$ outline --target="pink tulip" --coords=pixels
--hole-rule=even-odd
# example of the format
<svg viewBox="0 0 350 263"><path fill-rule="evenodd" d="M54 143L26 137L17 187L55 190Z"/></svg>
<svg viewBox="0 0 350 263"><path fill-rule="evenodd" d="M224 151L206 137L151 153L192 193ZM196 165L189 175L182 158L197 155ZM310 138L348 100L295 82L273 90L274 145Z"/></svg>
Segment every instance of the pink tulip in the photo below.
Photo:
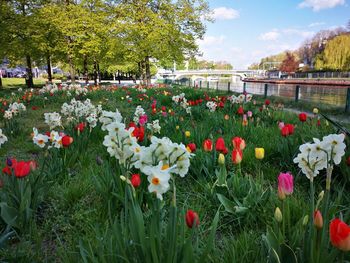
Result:
<svg viewBox="0 0 350 263"><path fill-rule="evenodd" d="M279 121L278 126L280 130L285 126L284 122L280 122Z"/></svg>
<svg viewBox="0 0 350 263"><path fill-rule="evenodd" d="M148 116L146 114L139 117L139 122L141 126L144 126L145 122L146 124L148 120Z"/></svg>
<svg viewBox="0 0 350 263"><path fill-rule="evenodd" d="M280 173L278 177L278 191L281 193L285 195L292 195L294 186L293 175L289 172L286 173Z"/></svg>

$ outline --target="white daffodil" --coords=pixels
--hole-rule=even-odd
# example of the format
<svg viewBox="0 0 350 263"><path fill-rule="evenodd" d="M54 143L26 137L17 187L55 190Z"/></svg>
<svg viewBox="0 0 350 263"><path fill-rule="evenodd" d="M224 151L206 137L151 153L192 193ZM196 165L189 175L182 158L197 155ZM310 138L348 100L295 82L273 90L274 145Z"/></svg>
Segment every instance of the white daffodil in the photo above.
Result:
<svg viewBox="0 0 350 263"><path fill-rule="evenodd" d="M164 137L160 139L154 136L152 136L151 139L151 143L150 147L153 151L153 153L157 160L160 161L162 160L165 161L168 159L169 155L173 149L171 140L169 138L165 137Z"/></svg>
<svg viewBox="0 0 350 263"><path fill-rule="evenodd" d="M139 152L134 155L134 158L137 159L134 163L134 167L141 170L143 172L145 167L150 166L153 164L153 153L151 148L150 147L146 147L142 146L140 147L139 148ZM134 150L137 151L137 148Z"/></svg>
<svg viewBox="0 0 350 263"><path fill-rule="evenodd" d="M1 128L0 130L0 147L1 149L1 145L8 141L8 139L5 135L5 133L4 135Z"/></svg>
<svg viewBox="0 0 350 263"><path fill-rule="evenodd" d="M153 134L158 133L160 134L161 126L159 124L159 120L155 120L151 123L147 123L147 129L151 130L151 131Z"/></svg>
<svg viewBox="0 0 350 263"><path fill-rule="evenodd" d="M145 167L143 172L148 176L147 178L150 184L149 184L148 188L149 192L154 193L155 193L160 200L163 200L162 194L166 193L169 189L170 187L169 183L170 177L170 173L172 169L168 165L164 165L163 162L158 162L160 163L156 166L149 166Z"/></svg>
<svg viewBox="0 0 350 263"><path fill-rule="evenodd" d="M46 135L41 134L37 133L37 129L36 132L34 130L34 135L33 140L34 144L38 145L40 148L44 148L46 144L49 140L49 137Z"/></svg>
<svg viewBox="0 0 350 263"><path fill-rule="evenodd" d="M115 112L107 111L102 111L101 115L99 119L99 120L102 124L102 125L101 129L104 131L106 130L106 126L111 123L114 122L118 122L118 123L122 122L122 117L117 108Z"/></svg>
<svg viewBox="0 0 350 263"><path fill-rule="evenodd" d="M338 165L341 161L341 159L345 153L345 150L346 146L344 142L345 136L344 134L332 134L327 136L323 137L324 144L327 149L328 152L331 159L333 160L334 164Z"/></svg>
<svg viewBox="0 0 350 263"><path fill-rule="evenodd" d="M55 129L53 128L58 127L62 126L61 119L61 117L59 113L55 112L51 113L44 113L45 121L45 122L50 128L51 129Z"/></svg>

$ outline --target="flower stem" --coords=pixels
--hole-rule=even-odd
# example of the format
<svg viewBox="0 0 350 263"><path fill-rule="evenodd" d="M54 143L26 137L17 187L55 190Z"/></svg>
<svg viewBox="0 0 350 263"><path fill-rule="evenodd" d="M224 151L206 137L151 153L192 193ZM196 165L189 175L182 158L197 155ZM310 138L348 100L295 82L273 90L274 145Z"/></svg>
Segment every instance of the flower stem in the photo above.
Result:
<svg viewBox="0 0 350 263"><path fill-rule="evenodd" d="M313 239L314 233L314 220L313 216L314 210L314 191L313 178L311 175L310 182L310 222L309 226L310 234L310 262L313 263L314 261L314 257L313 259L314 253L314 244Z"/></svg>

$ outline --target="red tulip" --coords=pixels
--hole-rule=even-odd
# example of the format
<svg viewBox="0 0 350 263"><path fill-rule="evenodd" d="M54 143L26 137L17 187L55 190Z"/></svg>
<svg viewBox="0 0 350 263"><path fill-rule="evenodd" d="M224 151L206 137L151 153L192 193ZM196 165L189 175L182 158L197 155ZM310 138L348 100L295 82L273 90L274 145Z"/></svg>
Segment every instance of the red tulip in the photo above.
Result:
<svg viewBox="0 0 350 263"><path fill-rule="evenodd" d="M330 226L329 225L330 238L332 245L343 251L350 251L350 227L338 218L336 218L331 221Z"/></svg>
<svg viewBox="0 0 350 263"><path fill-rule="evenodd" d="M189 228L196 227L199 225L199 217L197 213L192 210L188 210L185 217L186 223Z"/></svg>
<svg viewBox="0 0 350 263"><path fill-rule="evenodd" d="M144 140L145 130L143 126L140 127L136 126L134 122L132 122L129 124L129 128L133 127L134 129L132 133L132 136L136 137L139 142L142 142Z"/></svg>
<svg viewBox="0 0 350 263"><path fill-rule="evenodd" d="M224 154L227 154L228 153L228 149L226 148L224 139L221 137L219 137L216 142L216 151L220 152Z"/></svg>
<svg viewBox="0 0 350 263"><path fill-rule="evenodd" d="M239 137L234 137L232 140L233 147L236 149L244 150L246 146L245 140L243 138Z"/></svg>
<svg viewBox="0 0 350 263"><path fill-rule="evenodd" d="M299 119L301 122L305 122L307 119L307 114L305 113L300 113L299 115Z"/></svg>
<svg viewBox="0 0 350 263"><path fill-rule="evenodd" d="M141 179L139 174L133 174L130 181L134 188L138 188L139 187L141 183Z"/></svg>
<svg viewBox="0 0 350 263"><path fill-rule="evenodd" d="M244 115L244 110L242 106L240 106L237 111L237 114L240 115Z"/></svg>
<svg viewBox="0 0 350 263"><path fill-rule="evenodd" d="M83 131L85 127L86 126L84 122L82 122L80 123L74 128L80 132L84 132Z"/></svg>
<svg viewBox="0 0 350 263"><path fill-rule="evenodd" d="M266 99L265 102L266 107L267 106L270 105L270 100Z"/></svg>
<svg viewBox="0 0 350 263"><path fill-rule="evenodd" d="M31 170L35 170L37 167L37 163L34 161L18 161L15 159L7 159L6 165L3 169L2 171L3 173L8 175L12 175L12 170L14 174L14 176L19 178L27 176L30 172Z"/></svg>
<svg viewBox="0 0 350 263"><path fill-rule="evenodd" d="M21 162L17 162L17 164L13 167L14 171L14 175L19 178L27 176L30 172L31 168L30 167L30 162L20 161Z"/></svg>
<svg viewBox="0 0 350 263"><path fill-rule="evenodd" d="M223 108L224 108L224 104L221 100L220 103L219 102L218 107Z"/></svg>
<svg viewBox="0 0 350 263"><path fill-rule="evenodd" d="M196 151L196 145L194 143L190 143L186 146L190 149L191 153L192 153Z"/></svg>
<svg viewBox="0 0 350 263"><path fill-rule="evenodd" d="M62 143L63 147L67 147L71 144L73 143L73 138L67 135L66 135L62 137Z"/></svg>
<svg viewBox="0 0 350 263"><path fill-rule="evenodd" d="M234 149L232 152L232 160L234 164L240 164L243 158L243 154L241 150L239 149Z"/></svg>
<svg viewBox="0 0 350 263"><path fill-rule="evenodd" d="M212 151L213 147L212 142L210 139L206 139L203 143L203 147L204 151L208 152Z"/></svg>
<svg viewBox="0 0 350 263"><path fill-rule="evenodd" d="M284 125L287 127L290 135L292 135L294 132L294 125L290 124L289 124Z"/></svg>

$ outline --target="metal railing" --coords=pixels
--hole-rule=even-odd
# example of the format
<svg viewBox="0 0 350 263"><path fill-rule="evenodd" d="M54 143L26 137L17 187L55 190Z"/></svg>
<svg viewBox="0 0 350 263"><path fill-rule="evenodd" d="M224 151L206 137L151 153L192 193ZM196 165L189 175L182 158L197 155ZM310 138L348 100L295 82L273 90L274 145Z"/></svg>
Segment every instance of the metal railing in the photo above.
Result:
<svg viewBox="0 0 350 263"><path fill-rule="evenodd" d="M320 103L327 105L333 105L343 107L345 104L345 112L350 112L350 87L324 86L297 84L282 84L245 82L237 83L214 81L201 81L197 82L189 80L184 81L175 81L176 84L182 85L195 88L208 90L212 89L224 91L241 93L245 92L258 95L261 95L265 98L272 96L280 97L290 99L296 102L302 101Z"/></svg>

